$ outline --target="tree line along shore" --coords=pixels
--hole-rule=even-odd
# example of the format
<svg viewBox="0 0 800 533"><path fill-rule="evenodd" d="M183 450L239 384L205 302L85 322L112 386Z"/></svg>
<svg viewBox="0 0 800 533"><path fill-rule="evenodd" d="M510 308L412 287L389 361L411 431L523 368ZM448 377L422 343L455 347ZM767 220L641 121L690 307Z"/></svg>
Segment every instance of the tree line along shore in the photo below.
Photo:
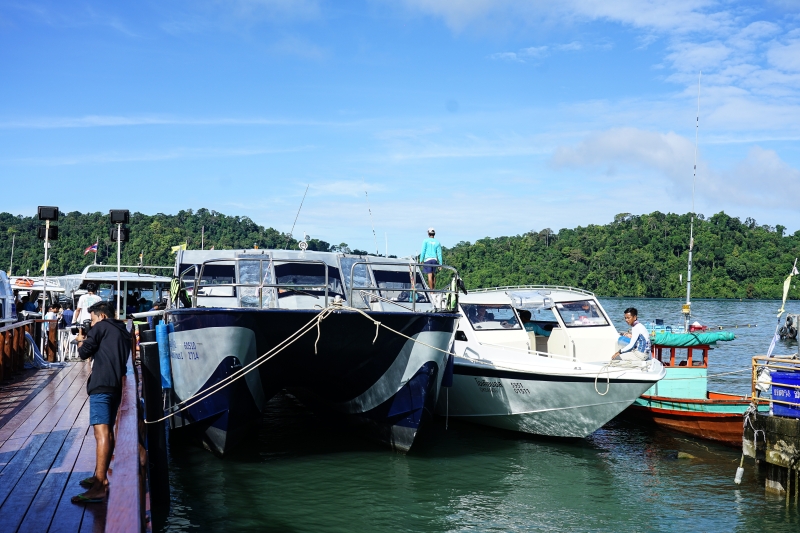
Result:
<svg viewBox="0 0 800 533"><path fill-rule="evenodd" d="M469 288L533 284L569 285L590 290L603 297L684 297L691 214L653 213L641 215L619 214L608 224L573 228L532 230L520 235L478 239L473 243L463 241L443 250L444 262L457 268ZM787 236L785 227L760 225L750 217L743 221L721 212L707 218L700 214L695 217L692 297L698 298L770 299L782 297L783 282L800 252L800 230ZM172 247L186 243L188 248L200 248L202 238L206 249L258 248L297 248L299 241L277 230L258 225L247 217L230 216L206 209L183 210L174 215L131 213L129 242L122 247L122 264L135 265L141 261L148 265L168 265L174 262ZM84 249L98 241L98 262L116 263L116 245L110 238L107 213L60 213L59 240L52 244L48 274L56 275L78 273L93 260L93 254L84 256ZM0 257L5 258L0 268L8 269L14 236L14 274L40 275L43 248L36 235L38 219L0 212ZM314 238L307 240L309 250L350 252L364 255L368 252L351 248L345 243L333 244ZM800 298L800 292L793 285L788 297Z"/></svg>

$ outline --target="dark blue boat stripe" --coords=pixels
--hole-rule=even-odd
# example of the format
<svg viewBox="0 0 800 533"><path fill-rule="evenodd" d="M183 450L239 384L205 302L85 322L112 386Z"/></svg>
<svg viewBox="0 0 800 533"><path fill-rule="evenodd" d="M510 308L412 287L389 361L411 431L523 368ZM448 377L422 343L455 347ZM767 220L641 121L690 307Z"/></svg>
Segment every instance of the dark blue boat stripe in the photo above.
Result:
<svg viewBox="0 0 800 533"><path fill-rule="evenodd" d="M460 375L482 377L488 377L521 380L536 381L586 382L595 382L595 376L567 376L520 372L499 369L487 367L480 367L468 366L456 364L454 370L454 375ZM613 383L648 383L648 380L635 380L610 378ZM605 382L606 378L603 372L598 379L599 382ZM657 379L649 382L655 384Z"/></svg>

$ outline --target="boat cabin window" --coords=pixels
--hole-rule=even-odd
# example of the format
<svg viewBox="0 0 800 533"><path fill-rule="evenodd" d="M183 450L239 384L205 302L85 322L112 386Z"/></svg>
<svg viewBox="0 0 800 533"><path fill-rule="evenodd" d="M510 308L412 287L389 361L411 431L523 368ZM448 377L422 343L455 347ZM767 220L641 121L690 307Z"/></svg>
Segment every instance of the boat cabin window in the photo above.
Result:
<svg viewBox="0 0 800 533"><path fill-rule="evenodd" d="M342 256L340 261L345 288L349 295L351 284L356 287L372 287L372 282L367 269L367 265L363 263L356 265L354 269L353 266L356 262L363 261L363 257L346 257ZM369 307L369 300L365 295L357 292L364 289L358 289L353 292L353 302L350 304L359 307ZM353 276L352 281L350 277L352 268Z"/></svg>
<svg viewBox="0 0 800 533"><path fill-rule="evenodd" d="M408 271L399 271L379 270L373 267L373 272L378 288L381 289L380 296L396 302L411 302L411 273ZM416 293L416 303L427 303L429 300L426 293ZM415 284L417 289L424 289L425 287L419 274L415 273Z"/></svg>
<svg viewBox="0 0 800 533"><path fill-rule="evenodd" d="M276 263L275 268L276 284L296 285L299 287L284 287L278 289L278 298L303 294L317 296L324 296L325 274L324 267L328 267L328 297L338 296L345 297L340 275L338 268L318 263Z"/></svg>
<svg viewBox="0 0 800 533"><path fill-rule="evenodd" d="M200 280L200 286L226 284L235 284L235 265L206 264L203 270L203 276ZM184 278L184 282L187 287L193 286L194 280L194 272L190 271ZM178 272L183 272L192 265L187 264L181 264ZM205 291L204 296L215 296L219 292L211 291ZM258 276L258 264L256 261L256 279ZM248 283L251 281L244 281L241 283ZM253 283L258 283L257 278Z"/></svg>
<svg viewBox="0 0 800 533"><path fill-rule="evenodd" d="M517 330L522 329L513 308L509 305L495 304L462 304L461 307L475 330L509 330L513 329Z"/></svg>
<svg viewBox="0 0 800 533"><path fill-rule="evenodd" d="M596 302L592 300L583 300L581 301L555 303L555 307L565 325L570 328L577 327L608 326L608 323L599 308Z"/></svg>

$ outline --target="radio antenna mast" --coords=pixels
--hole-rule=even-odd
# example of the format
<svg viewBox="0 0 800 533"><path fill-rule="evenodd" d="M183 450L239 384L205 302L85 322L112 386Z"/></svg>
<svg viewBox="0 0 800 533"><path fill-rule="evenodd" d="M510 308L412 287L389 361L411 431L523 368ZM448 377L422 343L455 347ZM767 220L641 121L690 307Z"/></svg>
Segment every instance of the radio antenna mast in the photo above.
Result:
<svg viewBox="0 0 800 533"><path fill-rule="evenodd" d="M373 221L372 217L371 208L369 203L368 194L365 190L365 194L368 205L368 209L372 228L376 250L376 255L380 255L379 252L378 243Z"/></svg>
<svg viewBox="0 0 800 533"><path fill-rule="evenodd" d="M308 184L302 199L297 213L290 232L284 249L288 249L288 246L290 241L298 218L308 190L311 184Z"/></svg>
<svg viewBox="0 0 800 533"><path fill-rule="evenodd" d="M690 238L688 258L687 283L686 294L686 302L682 309L684 317L684 331L688 333L689 322L691 315L691 303L690 299L691 295L692 264L693 246L693 225L695 214L695 186L697 171L698 138L699 126L700 98L700 85L702 72L700 72L698 78L698 87L697 106L695 152L692 189L692 209L690 225Z"/></svg>

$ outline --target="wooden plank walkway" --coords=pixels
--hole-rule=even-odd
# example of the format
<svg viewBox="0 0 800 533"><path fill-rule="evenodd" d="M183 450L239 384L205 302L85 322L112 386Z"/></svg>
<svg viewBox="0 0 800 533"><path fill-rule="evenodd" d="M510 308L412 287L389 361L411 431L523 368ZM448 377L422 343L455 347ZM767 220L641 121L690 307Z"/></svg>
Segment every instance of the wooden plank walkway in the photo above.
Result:
<svg viewBox="0 0 800 533"><path fill-rule="evenodd" d="M119 529L118 524L105 524L110 504L114 514L122 514L128 521L123 530L142 532L142 520L135 519L141 512L143 497L121 502L119 496L101 504L78 505L70 503L70 497L84 491L79 485L80 480L93 474L95 462L95 441L89 422L89 404L85 385L91 371L89 363L79 362L57 370L41 370L25 375L13 385L0 388L0 407L6 400L17 405L0 418L0 533L13 532L100 532ZM117 469L125 475L117 475L118 485L114 484L114 477L110 475L111 495L116 489L120 496L130 498L131 490L123 486L131 483L131 463L139 464L139 452L136 432L137 422L135 381L130 364L116 430L117 442L111 470ZM138 496L143 480L137 485L134 478L132 492Z"/></svg>

